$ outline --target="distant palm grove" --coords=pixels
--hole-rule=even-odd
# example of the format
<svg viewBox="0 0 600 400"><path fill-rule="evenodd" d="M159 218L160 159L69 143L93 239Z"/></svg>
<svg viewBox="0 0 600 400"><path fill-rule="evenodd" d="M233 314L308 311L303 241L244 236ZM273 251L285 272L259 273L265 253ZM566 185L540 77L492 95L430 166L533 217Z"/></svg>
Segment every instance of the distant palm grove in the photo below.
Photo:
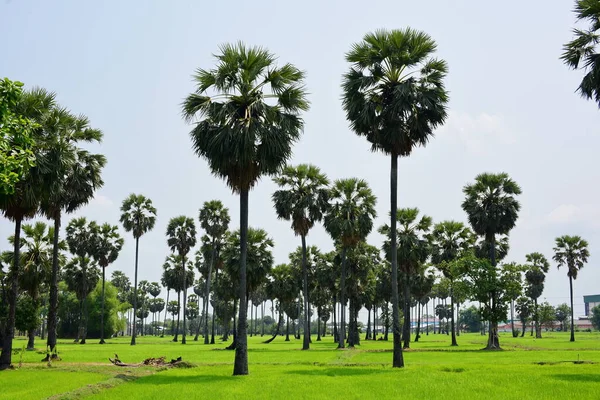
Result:
<svg viewBox="0 0 600 400"><path fill-rule="evenodd" d="M452 220L435 221L416 205L398 209L397 192L412 190L397 179L403 160L434 139L435 130L446 122L449 94L444 86L449 66L436 55L437 43L426 33L408 28L370 32L346 52L347 71L341 78L343 108L351 130L389 160L389 199L377 199L367 181L353 176L331 181L317 165L288 163L304 129L303 115L311 108L304 81L305 72L294 65L282 63L265 48L236 43L219 46L214 65L200 67L193 75L194 85L181 104L182 117L188 122L192 151L239 197L240 215L232 215L218 198L199 203L196 215L162 216L144 193L132 193L122 201L120 221L95 221L71 216L89 203L103 183L102 173L108 159L94 150L104 134L86 118L57 103L55 93L38 87L25 90L22 83L5 78L0 83L0 128L2 132L0 172L0 210L14 225L14 233L3 240L13 249L0 254L0 344L0 370L12 366L14 335L27 335L31 350L40 339L47 348L45 361L58 359L57 338L69 338L81 344L106 341L109 337L131 335L131 346L142 335L169 337L175 342L201 341L208 346L220 337L235 354L233 375L248 375L248 336L260 335L267 344L279 336L302 338L302 350L309 350L313 341L330 341L335 348L355 347L365 340L392 341L392 367L404 367L403 352L424 335L445 335L449 346L460 346L461 332L480 332L487 337L487 350L501 349L499 332L508 328L514 337L530 334L540 338L546 329L570 330L570 341L575 341L573 299L577 281L590 256L587 241L576 235L557 236L552 254L541 254L534 247L521 262L504 262L509 253L509 235L519 219L521 186L506 173L476 171L463 188L464 222ZM260 226L248 226L252 189L266 176L278 186L272 197L273 215L288 222L297 239L297 248L285 263L276 264L273 253L276 240ZM584 46L586 67L593 63L579 90L583 96L600 102L597 58L589 46L593 32L580 32L574 42L565 45L564 62L577 69ZM158 217L169 219L164 237L171 253L166 253L160 283L144 280L145 234L154 229ZM565 274L565 294L568 281L570 304L553 305L541 301L545 279L553 266ZM111 268L126 244L135 245L132 277ZM311 230L320 223L331 238L330 244L311 241ZM577 1L581 18L594 18L596 29L600 6L591 15L587 0ZM386 224L375 227L377 202L384 202L389 212ZM371 232L380 232L385 239L380 243L369 242Z"/></svg>

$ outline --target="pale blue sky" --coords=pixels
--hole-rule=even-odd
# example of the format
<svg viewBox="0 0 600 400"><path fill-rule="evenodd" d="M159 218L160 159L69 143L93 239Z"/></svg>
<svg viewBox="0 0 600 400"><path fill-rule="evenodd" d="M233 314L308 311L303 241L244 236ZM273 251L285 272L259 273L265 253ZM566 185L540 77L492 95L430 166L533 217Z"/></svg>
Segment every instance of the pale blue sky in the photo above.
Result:
<svg viewBox="0 0 600 400"><path fill-rule="evenodd" d="M76 213L103 222L118 223L120 202L131 192L146 194L159 209L156 229L141 239L140 279L159 280L167 248L164 234L169 218L183 214L196 218L203 201L219 198L231 209L234 228L238 219L238 200L221 181L211 176L205 163L190 151L189 128L180 118L180 102L194 87L190 78L196 67L212 68L219 43L241 40L250 45L263 45L280 57L281 62L291 62L306 71L312 109L305 114L306 128L291 163L310 162L320 166L332 179L355 176L367 179L379 198L377 227L384 222L389 206L389 160L382 155L370 153L368 144L350 132L340 105L340 80L347 67L343 54L369 30L410 27L428 32L439 43L438 55L449 64L450 118L431 143L400 162L399 206L417 206L436 221L447 219L467 220L460 206L463 186L481 172L508 172L523 188L521 217L511 236L510 261L524 262L524 254L538 250L551 259L555 236L574 233L589 240L592 257L575 284L576 314L583 313L582 295L599 293L600 221L598 150L600 110L574 93L582 74L568 70L559 59L562 44L570 39L573 22L572 1L511 1L498 2L433 0L426 3L411 1L214 1L66 1L0 0L0 75L57 92L59 102L77 113L85 113L104 134L104 143L97 149L108 156L104 186L90 205ZM292 234L287 222L277 220L269 198L275 186L265 178L250 195L250 224L267 230L274 237L276 262L283 262L300 241ZM568 282L565 271L557 271L553 262L543 297L554 304L568 301ZM126 248L112 267L133 274L134 241L126 234ZM331 247L330 238L318 226L307 240L328 251ZM12 233L11 223L0 221L0 238ZM373 233L369 241L379 247L382 238ZM0 249L9 246L0 240Z"/></svg>

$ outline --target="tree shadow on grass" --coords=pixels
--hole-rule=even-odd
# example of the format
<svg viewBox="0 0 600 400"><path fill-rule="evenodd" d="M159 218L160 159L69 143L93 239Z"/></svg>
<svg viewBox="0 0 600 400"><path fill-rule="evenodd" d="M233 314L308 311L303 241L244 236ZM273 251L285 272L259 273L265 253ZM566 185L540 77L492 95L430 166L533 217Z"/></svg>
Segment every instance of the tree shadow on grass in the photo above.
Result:
<svg viewBox="0 0 600 400"><path fill-rule="evenodd" d="M322 368L316 368L308 370L291 370L283 372L286 374L298 375L313 376L349 376L370 375L385 374L393 371L390 369L381 369L369 368L353 367L348 366L344 367L340 367L334 368L330 367Z"/></svg>
<svg viewBox="0 0 600 400"><path fill-rule="evenodd" d="M587 382L600 383L600 375L596 374L554 374L550 376L559 380L574 382Z"/></svg>
<svg viewBox="0 0 600 400"><path fill-rule="evenodd" d="M213 375L203 375L201 374L189 376L179 376L157 374L138 379L133 383L137 384L162 385L196 383L208 383L226 381L230 381L236 377L231 376Z"/></svg>

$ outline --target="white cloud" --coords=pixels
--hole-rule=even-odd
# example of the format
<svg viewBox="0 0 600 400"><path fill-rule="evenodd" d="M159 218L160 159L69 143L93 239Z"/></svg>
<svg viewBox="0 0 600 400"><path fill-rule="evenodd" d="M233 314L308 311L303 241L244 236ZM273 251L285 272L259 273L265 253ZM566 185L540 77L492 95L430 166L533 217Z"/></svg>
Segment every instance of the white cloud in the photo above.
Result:
<svg viewBox="0 0 600 400"><path fill-rule="evenodd" d="M475 115L463 112L450 111L447 121L444 126L440 128L440 133L458 138L465 146L469 152L479 155L485 155L499 145L509 145L516 142L516 135L513 130L508 127L504 117L496 114L482 113Z"/></svg>
<svg viewBox="0 0 600 400"><path fill-rule="evenodd" d="M595 224L600 218L600 210L597 206L587 205L578 206L573 204L561 204L550 212L545 218L546 222L553 224L559 224L583 222Z"/></svg>
<svg viewBox="0 0 600 400"><path fill-rule="evenodd" d="M105 207L109 207L113 205L113 201L109 198L103 195L98 194L88 203L92 206Z"/></svg>

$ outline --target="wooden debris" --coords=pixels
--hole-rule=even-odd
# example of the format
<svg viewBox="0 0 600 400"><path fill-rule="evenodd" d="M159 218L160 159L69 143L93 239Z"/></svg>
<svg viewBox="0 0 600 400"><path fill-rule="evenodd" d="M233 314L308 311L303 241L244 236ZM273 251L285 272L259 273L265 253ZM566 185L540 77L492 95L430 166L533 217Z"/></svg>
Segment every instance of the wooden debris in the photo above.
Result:
<svg viewBox="0 0 600 400"><path fill-rule="evenodd" d="M182 362L182 357L178 357L177 359L173 359L169 362L167 362L165 356L157 358L148 358L144 360L140 363L134 364L125 363L120 360L117 354L115 354L115 359L109 358L109 360L113 365L123 367L129 367L150 366L159 367L172 366L176 366Z"/></svg>

